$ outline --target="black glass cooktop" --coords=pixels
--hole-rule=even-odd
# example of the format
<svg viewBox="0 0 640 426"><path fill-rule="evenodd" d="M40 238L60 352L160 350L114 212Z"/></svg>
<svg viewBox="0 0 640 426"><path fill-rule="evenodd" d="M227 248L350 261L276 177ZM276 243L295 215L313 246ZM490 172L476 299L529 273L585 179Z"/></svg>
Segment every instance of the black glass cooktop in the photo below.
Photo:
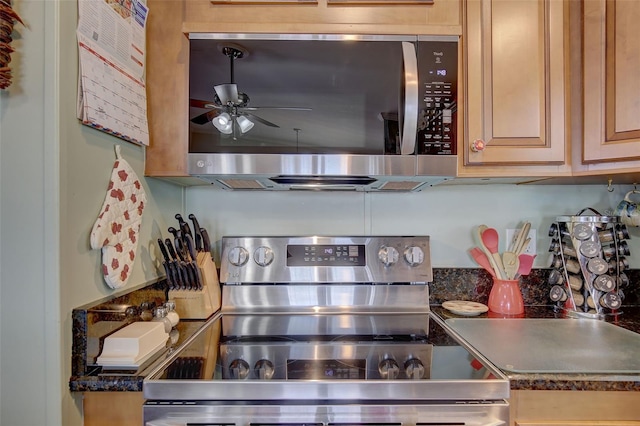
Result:
<svg viewBox="0 0 640 426"><path fill-rule="evenodd" d="M243 314L226 314L215 317L150 380L195 380L212 381L223 380L246 381L291 380L390 380L483 379L490 375L486 367L427 313L412 314L300 314L296 315L274 314L247 315Z"/></svg>

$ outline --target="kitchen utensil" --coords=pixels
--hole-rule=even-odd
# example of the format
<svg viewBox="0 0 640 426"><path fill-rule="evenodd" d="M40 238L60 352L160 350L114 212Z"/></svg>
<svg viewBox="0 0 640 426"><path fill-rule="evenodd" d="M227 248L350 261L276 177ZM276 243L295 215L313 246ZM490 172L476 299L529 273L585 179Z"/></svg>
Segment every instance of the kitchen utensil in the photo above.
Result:
<svg viewBox="0 0 640 426"><path fill-rule="evenodd" d="M178 230L173 227L169 227L168 230L173 236L174 238L174 240L181 238L181 231Z"/></svg>
<svg viewBox="0 0 640 426"><path fill-rule="evenodd" d="M189 261L189 256L184 245L184 241L178 237L174 242L175 244L175 251L179 260L179 263L183 271L185 271L186 279L185 283L186 285L186 289L189 290L196 288L195 280L195 273L191 264Z"/></svg>
<svg viewBox="0 0 640 426"><path fill-rule="evenodd" d="M487 271L495 278L496 274L486 254L478 247L473 247L470 251L471 255L478 265L482 267Z"/></svg>
<svg viewBox="0 0 640 426"><path fill-rule="evenodd" d="M518 256L513 252L507 251L502 254L502 259L507 280L508 279L513 279L517 273L519 268L519 261Z"/></svg>
<svg viewBox="0 0 640 426"><path fill-rule="evenodd" d="M171 277L170 288L176 290L181 288L183 284L182 272L179 264L174 256L168 256L169 260L169 268L171 272ZM169 246L163 241L161 245L161 250L164 249L168 254L172 253ZM171 243L169 239L167 239L167 243ZM160 243L161 239L157 239Z"/></svg>
<svg viewBox="0 0 640 426"><path fill-rule="evenodd" d="M522 243L516 253L518 255L522 254L526 249L531 241L531 238L526 238Z"/></svg>
<svg viewBox="0 0 640 426"><path fill-rule="evenodd" d="M207 230L204 228L200 228L200 232L202 236L203 248L203 250L206 254L207 252L210 256L211 249L211 245L209 236Z"/></svg>
<svg viewBox="0 0 640 426"><path fill-rule="evenodd" d="M193 233L196 251L201 252L202 250L202 235L200 230L201 228L197 219L195 215L193 214L189 214L188 218L192 221L194 228L194 233Z"/></svg>
<svg viewBox="0 0 640 426"><path fill-rule="evenodd" d="M171 262L169 255L162 239L158 238L158 243L159 247L164 259L162 263L165 270L167 283L170 290L174 287L175 283L174 273L172 269Z"/></svg>
<svg viewBox="0 0 640 426"><path fill-rule="evenodd" d="M530 222L525 222L522 227L519 231L515 242L512 249L508 251L515 252L517 256L523 249L527 247L530 240L528 236L529 235L530 227L531 226Z"/></svg>
<svg viewBox="0 0 640 426"><path fill-rule="evenodd" d="M529 274L532 268L533 263L536 256L537 255L522 254L518 255L519 265L517 272L517 276L525 276Z"/></svg>
<svg viewBox="0 0 640 426"><path fill-rule="evenodd" d="M492 255L492 254L483 242L482 233L489 228L485 225L479 225L476 230L476 234L479 246L485 254L491 265L491 267L494 271L496 277L501 279L504 277L497 265Z"/></svg>
<svg viewBox="0 0 640 426"><path fill-rule="evenodd" d="M187 222L182 218L181 214L176 214L175 217L178 220L180 229L182 234L182 236L188 235L192 235L191 230Z"/></svg>
<svg viewBox="0 0 640 426"><path fill-rule="evenodd" d="M197 256L194 245L193 241L190 235L185 235L185 241L187 249L189 253L191 267L194 273L195 285L198 290L202 290L203 285L201 273L200 268L197 262Z"/></svg>
<svg viewBox="0 0 640 426"><path fill-rule="evenodd" d="M501 257L498 251L499 249L499 236L497 231L493 228L488 228L482 231L481 238L484 245L491 254L496 266L497 266L496 273L497 276L502 279L506 277L506 275L504 272L504 266Z"/></svg>
<svg viewBox="0 0 640 426"><path fill-rule="evenodd" d="M188 276L182 265L181 265L177 254L174 248L173 242L168 237L165 241L165 244L173 260L174 269L176 272L175 276L177 283L184 291L187 287Z"/></svg>

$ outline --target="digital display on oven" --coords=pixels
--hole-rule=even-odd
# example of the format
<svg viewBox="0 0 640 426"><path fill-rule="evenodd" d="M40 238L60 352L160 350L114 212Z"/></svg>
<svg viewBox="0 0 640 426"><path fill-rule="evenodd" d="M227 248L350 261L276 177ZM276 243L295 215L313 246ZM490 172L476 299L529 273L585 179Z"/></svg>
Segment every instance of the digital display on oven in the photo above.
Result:
<svg viewBox="0 0 640 426"><path fill-rule="evenodd" d="M287 258L286 262L287 266L366 266L365 249L365 245L337 244L339 245L287 245Z"/></svg>
<svg viewBox="0 0 640 426"><path fill-rule="evenodd" d="M365 380L366 360L362 359L337 360L332 359L326 360L287 360L287 378L293 380L297 379L310 380L328 380L332 379L343 380L347 379L356 380Z"/></svg>

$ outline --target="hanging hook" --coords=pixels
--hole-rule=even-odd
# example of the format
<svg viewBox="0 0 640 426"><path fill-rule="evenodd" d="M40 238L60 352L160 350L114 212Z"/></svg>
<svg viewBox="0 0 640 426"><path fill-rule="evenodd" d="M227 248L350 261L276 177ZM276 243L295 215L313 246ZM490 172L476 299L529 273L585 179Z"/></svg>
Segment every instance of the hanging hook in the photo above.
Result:
<svg viewBox="0 0 640 426"><path fill-rule="evenodd" d="M608 182L607 191L609 192L613 192L614 190L614 188L612 186L612 179L610 178L609 177Z"/></svg>

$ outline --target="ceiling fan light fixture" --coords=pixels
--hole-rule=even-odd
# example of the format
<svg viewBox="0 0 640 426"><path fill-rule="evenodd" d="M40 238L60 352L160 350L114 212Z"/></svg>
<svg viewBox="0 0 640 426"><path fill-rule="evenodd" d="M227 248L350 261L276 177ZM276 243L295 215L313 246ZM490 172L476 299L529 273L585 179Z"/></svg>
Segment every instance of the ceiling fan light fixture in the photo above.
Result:
<svg viewBox="0 0 640 426"><path fill-rule="evenodd" d="M226 134L230 134L232 131L232 125L231 118L229 114L225 112L225 113L220 114L213 119L212 123L221 133Z"/></svg>
<svg viewBox="0 0 640 426"><path fill-rule="evenodd" d="M254 125L254 123L250 120L244 116L238 116L236 120L240 128L240 129L243 134L250 130Z"/></svg>

